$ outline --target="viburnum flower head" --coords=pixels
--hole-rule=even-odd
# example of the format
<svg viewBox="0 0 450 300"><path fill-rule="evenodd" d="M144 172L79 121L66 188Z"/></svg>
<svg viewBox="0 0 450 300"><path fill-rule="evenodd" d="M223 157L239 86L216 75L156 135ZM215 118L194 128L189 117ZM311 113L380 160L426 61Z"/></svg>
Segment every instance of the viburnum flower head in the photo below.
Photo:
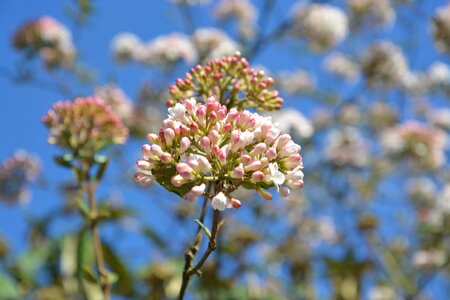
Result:
<svg viewBox="0 0 450 300"><path fill-rule="evenodd" d="M271 90L274 84L274 79L270 77L266 77L264 71L258 71L250 67L248 61L237 51L234 55L212 60L204 66L198 65L187 73L184 79L178 78L175 84L171 85L169 89L170 95L167 105L172 106L194 96L200 101L204 101L208 98L214 96L220 104L226 105L228 109L235 107L238 111L247 108L254 108L260 111L277 110L281 108L283 101L277 90Z"/></svg>
<svg viewBox="0 0 450 300"><path fill-rule="evenodd" d="M153 144L145 144L142 148L142 158L136 162L140 171L135 177L138 182L144 185L154 180L169 190L181 196L188 201L192 201L201 195L206 193L205 188L210 183L214 188L215 197L210 196L213 208L221 210L232 207L237 208L242 205L238 199L232 198L230 194L240 186L258 191L264 199L270 200L272 196L267 190L275 186L282 196L288 196L291 188L301 188L303 184L302 159L299 153L301 147L293 142L289 134L283 134L272 122L270 118L245 110L240 112L233 108L228 111L225 105L220 104L214 97L209 97L205 104L199 103L193 98L187 99L168 110L168 117L164 120L159 134L149 133L146 139Z"/></svg>
<svg viewBox="0 0 450 300"><path fill-rule="evenodd" d="M72 40L71 32L64 25L53 18L48 16L43 16L41 17L23 24L14 34L13 39L13 45L16 49L24 51L27 53L37 54L41 57L47 68L51 69L51 68L63 66L63 67L72 66L76 52Z"/></svg>
<svg viewBox="0 0 450 300"><path fill-rule="evenodd" d="M78 98L73 101L59 102L55 103L52 108L43 119L43 123L49 128L50 132L48 140L49 144L56 144L63 148L70 150L77 156L87 158L92 157L99 151L112 144L124 144L128 135L128 131L112 108L100 98Z"/></svg>

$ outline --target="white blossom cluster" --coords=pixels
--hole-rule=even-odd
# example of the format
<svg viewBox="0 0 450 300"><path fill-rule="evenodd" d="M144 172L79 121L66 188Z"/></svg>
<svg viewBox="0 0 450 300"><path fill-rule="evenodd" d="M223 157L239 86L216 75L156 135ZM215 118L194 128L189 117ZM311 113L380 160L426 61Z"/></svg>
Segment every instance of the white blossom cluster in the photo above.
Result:
<svg viewBox="0 0 450 300"><path fill-rule="evenodd" d="M352 26L360 28L365 26L376 27L385 27L391 25L395 22L396 18L396 13L394 9L390 0L348 0L349 16Z"/></svg>
<svg viewBox="0 0 450 300"><path fill-rule="evenodd" d="M353 60L343 53L339 52L333 52L328 55L325 59L323 63L323 68L331 74L341 78L347 81L353 81L357 79L360 71L358 63Z"/></svg>
<svg viewBox="0 0 450 300"><path fill-rule="evenodd" d="M405 77L409 72L408 63L401 49L396 45L387 41L377 41L366 49L361 59L362 69L363 72L366 77L368 85L375 88L389 88L401 85Z"/></svg>
<svg viewBox="0 0 450 300"><path fill-rule="evenodd" d="M329 49L334 47L345 39L348 33L348 19L344 12L338 8L325 4L315 4L300 4L294 8L293 17L293 34L306 39L309 41L311 49L318 52L329 50Z"/></svg>

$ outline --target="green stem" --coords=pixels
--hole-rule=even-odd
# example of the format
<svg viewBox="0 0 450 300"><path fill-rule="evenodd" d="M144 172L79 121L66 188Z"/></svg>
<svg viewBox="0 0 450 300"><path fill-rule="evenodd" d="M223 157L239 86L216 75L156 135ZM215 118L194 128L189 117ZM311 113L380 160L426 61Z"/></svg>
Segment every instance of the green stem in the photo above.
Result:
<svg viewBox="0 0 450 300"><path fill-rule="evenodd" d="M98 216L97 205L95 197L95 192L96 184L90 180L87 184L87 190L88 200L90 208L91 213L90 224L90 228L92 236L96 267L100 277L100 284L103 295L105 300L111 299L110 292L111 287L108 278L108 273L106 269L104 260L103 253L99 231L98 226Z"/></svg>
<svg viewBox="0 0 450 300"><path fill-rule="evenodd" d="M182 283L179 294L178 299L182 300L183 299L192 275L200 273L200 269L206 261L211 253L216 249L216 241L217 235L224 221L220 221L220 211L214 209L213 223L211 232L211 236L209 240L208 247L205 252L200 259L197 264L193 265L194 259L197 252L200 246L202 238L202 232L201 226L198 226L195 240L192 246L188 250L185 255L185 263L182 280ZM201 223L203 223L206 212L208 200L206 196L203 205L201 214L199 219Z"/></svg>

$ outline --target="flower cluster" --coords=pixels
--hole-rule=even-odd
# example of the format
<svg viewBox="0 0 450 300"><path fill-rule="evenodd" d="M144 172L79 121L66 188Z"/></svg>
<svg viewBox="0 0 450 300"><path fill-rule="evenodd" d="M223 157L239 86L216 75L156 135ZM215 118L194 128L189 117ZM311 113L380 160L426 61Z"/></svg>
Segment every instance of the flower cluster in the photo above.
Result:
<svg viewBox="0 0 450 300"><path fill-rule="evenodd" d="M449 87L450 85L450 67L446 64L442 62L438 61L434 61L428 68L426 74L428 86L432 89L437 89L443 87Z"/></svg>
<svg viewBox="0 0 450 300"><path fill-rule="evenodd" d="M316 87L316 81L313 75L307 71L301 70L296 70L292 72L283 71L277 74L277 78L276 82L278 87L283 91L290 94L295 94L310 93L314 91Z"/></svg>
<svg viewBox="0 0 450 300"><path fill-rule="evenodd" d="M127 62L136 59L136 52L139 47L141 47L142 42L135 34L127 32L122 32L114 37L111 42L111 50L116 61L119 62Z"/></svg>
<svg viewBox="0 0 450 300"><path fill-rule="evenodd" d="M381 27L388 26L395 22L396 18L396 13L389 0L348 0L348 6L350 13L350 22L353 28L360 28L365 26L376 27Z"/></svg>
<svg viewBox="0 0 450 300"><path fill-rule="evenodd" d="M27 184L34 181L40 173L40 161L33 155L31 155L23 151L17 151L15 154L5 160L0 166L0 198L8 203L14 203L27 201L29 193L26 188Z"/></svg>
<svg viewBox="0 0 450 300"><path fill-rule="evenodd" d="M16 49L25 51L32 54L38 54L43 61L47 68L64 67L72 65L75 56L75 52L70 31L61 23L49 16L45 16L34 20L30 21L21 26L15 33L13 37L13 44Z"/></svg>
<svg viewBox="0 0 450 300"><path fill-rule="evenodd" d="M410 158L413 163L418 166L431 169L435 169L444 165L446 160L445 155L445 150L447 139L445 132L422 123L412 121L398 125L390 129L386 129L382 136L382 143L386 151L392 154L401 156L405 155Z"/></svg>
<svg viewBox="0 0 450 300"><path fill-rule="evenodd" d="M197 52L189 37L179 33L175 33L159 36L152 40L146 43L142 42L138 37L131 33L121 33L112 39L111 46L113 55L118 62L135 61L144 64L161 67L167 67L180 61L183 61L188 64L194 64L198 58Z"/></svg>
<svg viewBox="0 0 450 300"><path fill-rule="evenodd" d="M228 207L240 207L240 202L229 194L240 186L258 191L265 200L273 198L266 190L275 186L282 196L288 196L291 188L299 188L303 186L302 158L299 153L301 147L294 143L288 134L282 134L280 130L272 124L270 117L264 117L246 110L240 112L233 108L229 110L213 97L207 99L205 104L198 103L193 98L185 100L169 109L169 117L164 120L159 134L150 134L146 137L153 145L145 144L142 148L142 158L136 162L141 171L136 174L136 180L142 184L148 184L154 179L168 190L176 193L189 202L205 193L206 185L211 184L216 192L211 204L214 208L222 210Z"/></svg>
<svg viewBox="0 0 450 300"><path fill-rule="evenodd" d="M345 127L340 130L336 129L330 132L327 138L327 145L325 151L325 156L337 166L344 166L365 167L369 162L369 152L367 142L356 128L352 127Z"/></svg>
<svg viewBox="0 0 450 300"><path fill-rule="evenodd" d="M109 84L95 87L94 96L103 100L109 105L111 106L114 111L121 119L124 123L128 123L132 117L133 110L133 106L131 101L124 92L123 90L114 84Z"/></svg>
<svg viewBox="0 0 450 300"><path fill-rule="evenodd" d="M63 148L70 150L76 156L86 158L91 158L99 151L112 143L122 144L126 141L128 132L118 117L109 105L99 98L78 98L73 101L59 102L54 104L53 108L43 118L43 123L49 128L50 132L48 140L49 144L56 144Z"/></svg>
<svg viewBox="0 0 450 300"><path fill-rule="evenodd" d="M293 19L293 34L308 39L312 49L318 52L328 50L344 40L348 32L348 20L344 12L337 8L326 4L312 4L302 4L294 8Z"/></svg>
<svg viewBox="0 0 450 300"><path fill-rule="evenodd" d="M434 16L432 20L432 32L434 39L435 44L438 49L442 52L450 53L450 3L445 6L441 7L437 9Z"/></svg>
<svg viewBox="0 0 450 300"><path fill-rule="evenodd" d="M245 58L241 58L240 52L230 56L213 60L205 66L198 65L187 73L184 79L177 79L176 83L170 86L170 92L171 98L168 102L168 106L172 106L190 97L198 97L204 100L213 95L221 104L225 105L229 108L234 107L240 110L244 108L254 108L260 111L281 109L280 108L284 100L278 96L278 92L270 90L275 81L270 77L265 77L264 71L257 71L249 66L248 62Z"/></svg>
<svg viewBox="0 0 450 300"><path fill-rule="evenodd" d="M183 61L190 65L195 63L198 58L197 52L194 46L188 36L178 33L174 33L166 35L161 35L138 48L136 55L137 60L143 63L158 66L167 66L175 63L179 61Z"/></svg>
<svg viewBox="0 0 450 300"><path fill-rule="evenodd" d="M390 42L384 41L378 41L371 45L364 53L362 59L362 70L367 79L368 85L372 87L390 88L396 86L401 85L406 75L409 73L407 61L401 49Z"/></svg>
<svg viewBox="0 0 450 300"><path fill-rule="evenodd" d="M240 48L239 44L234 41L227 33L219 29L214 28L200 28L195 31L192 36L192 41L198 52L200 59L202 60L206 59L209 60L222 57L222 56L231 55L239 50Z"/></svg>
<svg viewBox="0 0 450 300"><path fill-rule="evenodd" d="M306 139L312 137L314 132L314 128L310 120L309 120L299 111L295 109L290 109L288 108L277 111L271 113L273 123L277 125L277 126L282 132L291 134L292 136L297 137L301 139Z"/></svg>
<svg viewBox="0 0 450 300"><path fill-rule="evenodd" d="M217 5L214 12L215 16L219 21L223 21L234 18L237 22L239 33L242 38L247 39L253 37L256 31L255 25L256 21L257 13L256 9L252 2L248 0L221 0Z"/></svg>
<svg viewBox="0 0 450 300"><path fill-rule="evenodd" d="M348 81L355 81L358 77L360 72L358 63L352 60L346 55L342 53L338 52L333 52L327 56L323 63L323 67L327 72Z"/></svg>
<svg viewBox="0 0 450 300"><path fill-rule="evenodd" d="M154 104L156 98L156 101L163 96L160 93L147 84L143 85L139 94L137 102L132 102L121 88L114 84L110 83L105 85L96 87L94 92L94 96L105 101L120 118L125 126L128 128L130 136L145 137L149 129L149 128L158 129L162 120L158 108Z"/></svg>

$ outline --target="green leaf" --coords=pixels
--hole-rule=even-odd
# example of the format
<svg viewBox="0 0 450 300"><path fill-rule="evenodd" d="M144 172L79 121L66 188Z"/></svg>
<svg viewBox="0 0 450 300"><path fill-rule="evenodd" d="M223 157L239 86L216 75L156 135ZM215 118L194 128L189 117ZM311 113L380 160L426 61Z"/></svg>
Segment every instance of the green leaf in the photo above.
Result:
<svg viewBox="0 0 450 300"><path fill-rule="evenodd" d="M84 266L82 270L83 278L87 280L88 282L97 284L98 282L98 281L92 270L89 267L85 266Z"/></svg>
<svg viewBox="0 0 450 300"><path fill-rule="evenodd" d="M115 252L113 248L108 244L102 241L102 248L104 256L105 261L113 272L112 280L117 278L117 281L113 281L110 283L116 282L114 286L113 288L115 293L126 296L134 295L133 279L131 274L127 266L122 260Z"/></svg>
<svg viewBox="0 0 450 300"><path fill-rule="evenodd" d="M13 280L8 276L4 274L0 273L0 299L20 299L22 298L19 290L17 286Z"/></svg>
<svg viewBox="0 0 450 300"><path fill-rule="evenodd" d="M84 181L84 176L82 170L77 167L73 166L72 170L74 174L74 175L78 182L80 182L80 183Z"/></svg>
<svg viewBox="0 0 450 300"><path fill-rule="evenodd" d="M141 228L141 232L152 242L157 246L162 249L165 249L167 246L165 241L160 237L156 231L149 227L145 226L144 226Z"/></svg>
<svg viewBox="0 0 450 300"><path fill-rule="evenodd" d="M196 222L203 230L208 237L209 238L211 238L211 232L209 230L200 220L196 219L193 221Z"/></svg>
<svg viewBox="0 0 450 300"><path fill-rule="evenodd" d="M54 161L59 165L68 168L72 168L73 166L72 161L74 158L72 154L67 154L60 156L56 156L54 157Z"/></svg>
<svg viewBox="0 0 450 300"><path fill-rule="evenodd" d="M76 199L76 203L79 209L83 215L86 219L89 219L91 215L91 213L90 209L86 203L86 202L81 199Z"/></svg>
<svg viewBox="0 0 450 300"><path fill-rule="evenodd" d="M101 181L101 180L103 177L109 162L108 158L105 156L96 155L94 158L95 162L99 165L98 166L97 172L95 178L97 181Z"/></svg>

